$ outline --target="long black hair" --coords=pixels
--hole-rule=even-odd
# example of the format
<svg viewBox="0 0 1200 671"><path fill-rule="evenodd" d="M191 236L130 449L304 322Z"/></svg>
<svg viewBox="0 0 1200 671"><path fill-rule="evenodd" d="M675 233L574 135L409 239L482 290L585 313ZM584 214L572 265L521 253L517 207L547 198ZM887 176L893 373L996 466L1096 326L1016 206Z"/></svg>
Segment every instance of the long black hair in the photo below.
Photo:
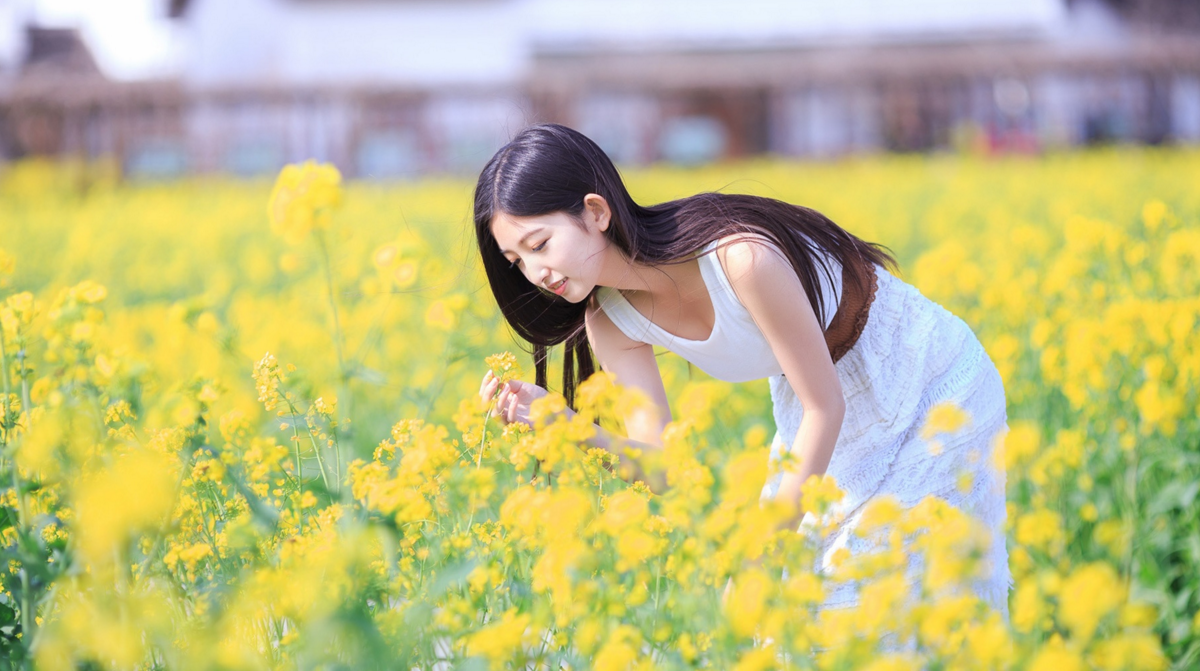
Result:
<svg viewBox="0 0 1200 671"><path fill-rule="evenodd" d="M687 262L710 241L738 233L755 233L766 237L784 253L798 276L822 324L828 311L837 307L824 305L818 283L817 266L829 276L830 270L817 253L820 249L844 266L861 260L895 268L895 259L882 246L860 240L814 210L768 198L745 195L706 193L647 207L635 203L611 160L593 141L577 131L558 124L536 124L521 131L489 160L479 176L474 197L474 217L478 246L491 289L506 320L517 334L532 345L537 385L547 386L547 348L564 342L563 395L573 408L575 386L595 372L595 363L585 332L585 313L590 300L573 303L536 287L502 255L490 227L497 214L525 217L564 212L578 219L584 207L584 197L592 192L605 198L611 210L611 222L604 234L632 262L657 265Z"/></svg>

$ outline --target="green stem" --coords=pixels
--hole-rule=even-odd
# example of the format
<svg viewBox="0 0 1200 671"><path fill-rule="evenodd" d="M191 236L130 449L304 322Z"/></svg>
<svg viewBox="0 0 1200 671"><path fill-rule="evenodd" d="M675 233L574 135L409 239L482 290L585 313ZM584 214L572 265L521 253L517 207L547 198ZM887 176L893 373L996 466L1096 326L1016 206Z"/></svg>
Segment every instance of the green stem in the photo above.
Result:
<svg viewBox="0 0 1200 671"><path fill-rule="evenodd" d="M19 368L19 374L21 378L21 392L22 410L28 420L30 414L31 404L30 394L28 380L28 371L25 366L24 361L26 355L23 349L17 351L17 357Z"/></svg>
<svg viewBox="0 0 1200 671"><path fill-rule="evenodd" d="M3 331L4 330L0 329L0 374L3 378L3 389L5 396L5 401L7 404L7 398L11 392L11 388L7 365L6 346Z"/></svg>
<svg viewBox="0 0 1200 671"><path fill-rule="evenodd" d="M21 584L21 621L23 638L31 644L34 638L36 624L31 611L31 590L29 579L28 555L25 551L25 544L22 537L19 541L21 564L20 576ZM14 458L11 470L14 490L18 503L19 525L19 537L25 536L27 529L27 513L24 494L21 487L16 461Z"/></svg>
<svg viewBox="0 0 1200 671"><path fill-rule="evenodd" d="M654 610L651 629L651 633L655 632L657 628L657 620L659 612L660 596L660 589L662 564L661 559L656 565L654 589Z"/></svg>
<svg viewBox="0 0 1200 671"><path fill-rule="evenodd" d="M487 423L491 417L492 407L490 407L485 415L484 421L481 430L481 440L477 452L477 461L476 465L477 469L481 466L482 456L486 441L487 429Z"/></svg>
<svg viewBox="0 0 1200 671"><path fill-rule="evenodd" d="M342 335L340 327L340 321L335 298L335 288L332 273L330 256L327 242L323 234L319 230L316 236L321 253L326 281L327 295L331 309L334 327L334 342L337 356L339 371L339 380L343 380L346 373L342 348Z"/></svg>
<svg viewBox="0 0 1200 671"><path fill-rule="evenodd" d="M21 584L21 624L24 642L31 647L36 633L36 623L32 611L32 597L29 576L29 556L25 551L25 543L19 541L21 564L20 580ZM18 534L20 538L28 532L28 514L25 497L19 475L19 468L14 454L11 466L13 488L18 505ZM2 330L0 330L0 374L3 378L4 394L4 406L7 414L8 399L11 393L11 384L8 373L6 345ZM22 414L29 418L28 385L24 371L23 360L23 352L18 352L19 373L22 381ZM5 428L5 441L7 445L8 430Z"/></svg>
<svg viewBox="0 0 1200 671"><path fill-rule="evenodd" d="M328 242L322 231L318 230L316 236L321 252L326 283L327 295L333 319L335 351L337 356L338 370L339 401L346 412L346 416L350 417L350 400L348 390L348 372L343 351L343 335L340 326L340 319L336 301L336 292L335 288ZM335 434L335 478L339 485L340 491L341 477L341 464L340 447L336 439L336 428L330 430Z"/></svg>
<svg viewBox="0 0 1200 671"><path fill-rule="evenodd" d="M1126 458L1128 462L1126 476L1129 490L1130 504L1132 508L1130 516L1129 540L1125 547L1126 555L1124 559L1124 578L1127 589L1132 582L1133 545L1137 536L1134 532L1138 517L1137 478L1138 462L1138 450L1126 451Z"/></svg>
<svg viewBox="0 0 1200 671"><path fill-rule="evenodd" d="M324 462L319 448L316 442L311 429L305 420L306 432L314 451L318 463L322 479L327 491L335 492L330 486ZM298 418L298 410L285 393L283 397L289 408L292 419L293 434L296 439L298 452L298 432L297 428Z"/></svg>
<svg viewBox="0 0 1200 671"><path fill-rule="evenodd" d="M478 450L476 468L478 469L481 465L483 449L486 441L487 429L487 422L490 420L492 408L489 407L484 419L481 429L481 440ZM465 530L469 535L473 521L475 510L472 509Z"/></svg>
<svg viewBox="0 0 1200 671"><path fill-rule="evenodd" d="M300 441L295 421L295 414L293 410L292 414L293 442L295 451L296 473L296 479L297 491L301 490L303 486L302 467L302 460L299 447Z"/></svg>

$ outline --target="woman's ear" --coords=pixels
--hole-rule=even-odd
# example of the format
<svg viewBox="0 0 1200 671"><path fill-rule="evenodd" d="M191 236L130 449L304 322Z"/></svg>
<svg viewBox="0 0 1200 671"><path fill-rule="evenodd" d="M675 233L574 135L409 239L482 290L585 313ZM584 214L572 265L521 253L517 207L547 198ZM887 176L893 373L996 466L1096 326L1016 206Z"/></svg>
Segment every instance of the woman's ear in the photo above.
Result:
<svg viewBox="0 0 1200 671"><path fill-rule="evenodd" d="M604 197L594 193L589 193L583 198L584 209L590 219L596 226L598 230L602 232L607 230L611 220L611 210L608 203Z"/></svg>

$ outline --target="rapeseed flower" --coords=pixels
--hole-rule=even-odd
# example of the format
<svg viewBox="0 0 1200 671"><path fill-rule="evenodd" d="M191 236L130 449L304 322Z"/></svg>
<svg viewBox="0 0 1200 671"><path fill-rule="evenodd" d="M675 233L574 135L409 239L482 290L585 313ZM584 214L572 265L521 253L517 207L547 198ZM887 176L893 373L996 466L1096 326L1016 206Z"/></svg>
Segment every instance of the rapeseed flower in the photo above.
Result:
<svg viewBox="0 0 1200 671"><path fill-rule="evenodd" d="M514 355L509 352L504 352L486 357L485 363L501 385L511 380L519 379L522 373L520 365Z"/></svg>
<svg viewBox="0 0 1200 671"><path fill-rule="evenodd" d="M467 654L485 657L493 664L500 665L513 658L520 648L530 626L532 618L527 614L519 614L514 608L502 613L499 619L467 637L464 642Z"/></svg>
<svg viewBox="0 0 1200 671"><path fill-rule="evenodd" d="M1115 572L1107 563L1093 563L1078 568L1067 578L1062 587L1063 596L1058 602L1058 620L1069 629L1076 640L1087 641L1092 638L1100 622L1122 605L1126 598L1126 589Z"/></svg>
<svg viewBox="0 0 1200 671"><path fill-rule="evenodd" d="M931 407L922 426L921 433L922 438L929 440L941 433L951 434L957 432L970 425L970 416L957 405L951 402L941 402Z"/></svg>
<svg viewBox="0 0 1200 671"><path fill-rule="evenodd" d="M301 164L288 164L280 173L271 192L268 208L268 217L272 231L292 244L299 244L311 231L329 229L331 211L341 202L341 175L335 166L307 161Z"/></svg>
<svg viewBox="0 0 1200 671"><path fill-rule="evenodd" d="M135 532L146 530L165 523L174 503L177 478L174 466L168 457L144 449L119 456L111 467L93 476L86 477L75 486L74 505L77 516L73 535L79 539L80 549L86 559L93 564L107 562L114 558L114 553Z"/></svg>

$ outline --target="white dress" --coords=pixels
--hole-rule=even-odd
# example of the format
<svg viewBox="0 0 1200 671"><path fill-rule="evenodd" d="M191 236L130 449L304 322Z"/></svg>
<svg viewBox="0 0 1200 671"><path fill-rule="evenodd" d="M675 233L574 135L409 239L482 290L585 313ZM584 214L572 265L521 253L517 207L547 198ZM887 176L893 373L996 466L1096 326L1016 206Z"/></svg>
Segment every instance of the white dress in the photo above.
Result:
<svg viewBox="0 0 1200 671"><path fill-rule="evenodd" d="M844 419L827 471L847 494L833 512L844 520L822 542L818 570L827 570L831 553L844 546L853 554L870 550L871 542L853 533L865 504L875 495L889 493L909 507L931 494L975 516L992 532L986 579L975 585L976 593L1007 619L1007 597L1011 583L1005 545L1005 473L991 467L992 440L1007 426L1004 389L997 370L967 324L883 268L876 266L877 288L864 329L851 349L835 364L847 405ZM603 286L598 293L600 306L615 325L631 339L668 348L716 378L736 383L769 377L776 431L770 454L772 476L763 487L763 499L774 498L781 480L776 464L797 433L804 411L760 330L737 298L715 252L716 241L704 247L697 261L714 306L714 330L705 341L676 337L644 317L616 290ZM920 434L929 408L946 400L969 412L972 421L961 431L938 437L942 449L936 455ZM829 278L818 268L828 327L841 297L841 266L826 256L832 272ZM857 583L828 583L824 608L848 607L857 604ZM972 487L963 491L958 477L964 472L972 473Z"/></svg>

